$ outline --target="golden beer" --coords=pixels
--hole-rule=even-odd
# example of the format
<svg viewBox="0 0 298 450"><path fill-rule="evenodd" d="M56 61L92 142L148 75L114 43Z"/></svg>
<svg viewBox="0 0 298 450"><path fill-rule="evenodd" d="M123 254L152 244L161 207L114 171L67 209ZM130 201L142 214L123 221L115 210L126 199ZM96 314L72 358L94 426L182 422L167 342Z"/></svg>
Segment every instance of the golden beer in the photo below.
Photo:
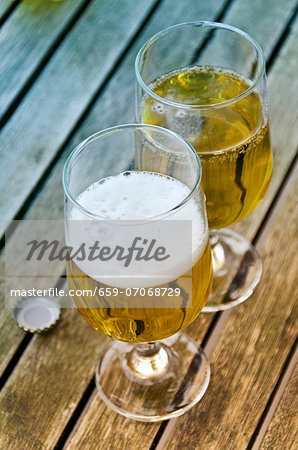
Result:
<svg viewBox="0 0 298 450"><path fill-rule="evenodd" d="M181 292L179 300L181 304L181 308L114 308L104 307L88 308L88 302L90 302L90 297L86 296L77 296L73 297L76 306L81 316L96 330L115 339L130 342L148 342L163 339L172 335L183 329L195 319L203 307L207 300L211 287L212 276L210 247L208 242L201 257L192 270L192 307L187 307L189 293L187 291L185 280L182 276L177 282L170 283L160 286L160 288L180 288ZM104 285L93 279L84 273L73 261L69 261L67 270L68 274L68 284L70 289L78 290L95 289L96 286L104 289L111 286ZM118 294L118 301L125 305L125 294ZM99 306L103 302L108 303L110 298L98 298ZM94 297L91 302L94 306Z"/></svg>
<svg viewBox="0 0 298 450"><path fill-rule="evenodd" d="M258 92L251 92L237 101L237 97L251 87L251 81L233 72L210 67L191 67L168 73L155 80L149 87L154 93L170 102L176 102L175 106L165 103L160 103L152 97L144 95L141 114L141 121L171 129L189 141L199 154L203 168L202 187L206 195L208 220L210 229L223 228L246 217L264 197L270 181L272 170L272 156L267 111ZM230 100L229 104L221 105L221 103Z"/></svg>
<svg viewBox="0 0 298 450"><path fill-rule="evenodd" d="M188 270L169 282L152 288L158 293L158 289L166 289L165 297L175 292L176 288L180 289L179 295L175 296L175 307L145 307L135 308L129 307L129 301L125 287L119 290L117 297L117 307L110 307L111 298L103 293L114 287L93 278L83 270L84 262L80 266L71 260L67 262L67 271L69 288L74 290L73 300L80 314L93 328L102 333L118 340L130 342L148 342L160 340L175 334L193 321L206 303L211 288L212 274L212 265L207 226L204 222L204 214L193 198L181 209L171 215L172 219L190 219L197 224L193 233L192 250L192 277ZM133 176L122 176L127 173L108 178L103 182L95 183L77 198L84 207L90 207L91 203L99 211L105 211L109 219L132 219L132 214L142 219L168 210L179 203L190 190L181 182L171 177L161 174L145 172L133 172ZM134 301L144 305L144 297L139 293L135 296ZM97 293L95 298L78 292L91 290ZM164 299L160 295L160 306ZM128 284L127 288L134 288Z"/></svg>

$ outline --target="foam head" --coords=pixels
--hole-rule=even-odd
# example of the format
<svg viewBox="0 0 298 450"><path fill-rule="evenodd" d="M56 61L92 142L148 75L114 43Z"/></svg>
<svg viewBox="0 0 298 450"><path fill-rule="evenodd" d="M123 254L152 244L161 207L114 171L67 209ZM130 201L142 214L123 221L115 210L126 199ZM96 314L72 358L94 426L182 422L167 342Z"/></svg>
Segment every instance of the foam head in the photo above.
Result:
<svg viewBox="0 0 298 450"><path fill-rule="evenodd" d="M128 270L124 270L123 263L114 260L114 265L105 264L95 271L91 266L90 261L81 261L77 263L82 271L98 281L117 287L145 287L156 286L171 281L188 272L201 256L206 246L208 233L203 209L194 198L189 199L185 204L175 209L190 194L190 189L177 179L159 173L141 172L126 172L100 180L90 186L78 196L77 202L92 214L98 216L98 220L93 220L77 208L73 208L70 219L83 221L83 228L79 233L76 225L76 232L68 233L68 245L75 246L75 240L82 237L90 242L98 241L99 245L114 248L118 245L128 249L136 235L151 242L153 238L161 245L171 248L171 258L162 265L152 261L132 261ZM188 223L188 232L184 220Z"/></svg>

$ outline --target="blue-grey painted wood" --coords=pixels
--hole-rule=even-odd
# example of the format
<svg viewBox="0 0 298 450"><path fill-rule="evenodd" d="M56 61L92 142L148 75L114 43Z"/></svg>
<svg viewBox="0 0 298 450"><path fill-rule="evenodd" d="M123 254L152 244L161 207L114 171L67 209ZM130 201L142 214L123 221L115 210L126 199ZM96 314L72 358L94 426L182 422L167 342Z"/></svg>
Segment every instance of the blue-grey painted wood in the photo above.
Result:
<svg viewBox="0 0 298 450"><path fill-rule="evenodd" d="M0 35L0 58L1 62L0 83L0 121L9 106L24 86L26 82L39 66L42 60L63 30L85 0L65 0L62 2L54 2L50 0L24 0L14 11L2 27Z"/></svg>
<svg viewBox="0 0 298 450"><path fill-rule="evenodd" d="M10 120L3 129L0 138L1 166L0 189L1 193L0 210L2 219L12 218L44 170L75 125L91 99L114 65L119 55L125 48L152 6L155 0L95 0L85 12L59 48Z"/></svg>
<svg viewBox="0 0 298 450"><path fill-rule="evenodd" d="M265 0L260 2L257 0L246 1L248 0L239 1L233 2L223 18L223 22L234 26L248 32L261 46L264 50L265 59L268 59L272 49L272 45L276 42L276 36L282 33L284 28L296 9L297 0L286 0L282 3L277 0ZM248 76L253 68L254 57L253 52L249 55L247 51L245 60L245 64L242 65L241 61L245 53L242 53L243 49L239 52L242 56L239 61L239 55L232 46L226 45L224 51L221 43L219 39L211 39L204 48L199 57L199 64L209 64L208 57L210 57L211 61L217 60L219 66L229 67L237 72Z"/></svg>
<svg viewBox="0 0 298 450"><path fill-rule="evenodd" d="M244 411L252 411L251 405L259 399L258 395L245 397L245 393L253 391L246 390L242 380L250 377L250 370L243 371L240 364L240 374L234 382L235 390L228 389L227 394L228 401L220 399L229 409L229 414L222 414L226 426L222 427L221 413L216 415L217 419L215 424L201 429L198 425L204 421L204 417L209 414L209 424L212 424L212 405L216 407L220 389L216 388L216 383L211 383L205 396L199 406L194 408L174 424L159 447L173 450L177 448L246 448L247 443L254 432L257 422L272 391L273 383L264 391L263 375L269 374L263 361L269 361L267 355L268 346L264 345L265 351L260 347L256 353L257 364L252 364L252 372L255 371L251 387L258 385L264 394L262 403L248 421ZM294 81L297 70L297 58L293 57L298 46L298 21L269 75L269 88L271 92L271 99L275 99L271 113L276 156L276 165L270 189L266 196L266 201L262 202L248 229L246 223L239 224L239 232L245 231L249 239L254 236L268 210L268 205L274 198L283 180L291 160L296 151L298 135L298 131L294 121L296 112L298 81ZM143 435L144 431L141 425L133 423L114 413L99 400L94 394L80 421L70 437L66 449L70 450L83 446L88 432L88 445L95 448L98 434L105 436L104 446L109 447L118 438L130 448L136 444L139 435ZM219 369L223 368L219 376L215 374L216 380L224 380L228 367L233 366L234 356L230 349L240 347L246 348L245 333L241 343L234 335L227 346L227 339L222 337L240 321L245 325L244 307L248 316L251 307L254 311L255 318L247 333L247 338L255 343L255 329L252 333L252 339L249 334L260 317L265 324L261 329L263 334L272 335L272 309L268 308L262 319L262 301L266 296L266 291L270 283L268 272L263 274L267 281L267 287L263 283L261 294L256 300L257 314L253 304L248 303L237 308L243 308L236 318L232 315L221 336L220 348L215 348L215 356L212 363ZM278 378L280 368L286 357L292 343L294 332L294 321L290 319L293 306L290 301L287 311L283 309L284 330L285 338L282 331L283 324L279 328L280 345L284 345L282 356L270 370ZM192 328L194 338L199 342L203 331L207 330L204 314L197 319ZM268 254L273 251L278 227L268 228L266 233ZM268 40L268 46L263 44L268 55L276 43ZM291 206L290 201L279 214L281 221L287 206ZM279 300L278 290L284 282L283 279L275 289ZM243 390L235 402L235 396L242 386ZM151 441L145 442L144 448L150 448ZM264 372L258 377L259 365ZM184 423L180 427L179 438L177 432L179 423ZM285 63L290 65L286 70L282 70ZM289 92L285 92L287 87L293 84ZM289 143L284 137L290 133ZM169 439L169 446L163 444ZM225 389L223 381L221 392ZM284 87L281 92L280 88L281 83ZM253 29L248 24L248 30ZM211 432L215 426L216 432ZM238 414L242 421L238 421ZM238 325L239 335L241 331Z"/></svg>
<svg viewBox="0 0 298 450"><path fill-rule="evenodd" d="M154 23L158 16L160 21L155 24L160 28L169 25L166 20L172 20L175 9L171 0L165 0L146 28L145 33L124 61L119 70L109 83L80 129L76 134L53 171L51 175L29 210L25 218L51 218L62 217L62 200L61 171L64 160L72 147L84 137L98 129L116 122L129 120L132 116L133 112L130 106L134 101L134 91L132 83L134 78L132 63L138 46L156 31ZM297 131L288 129L292 124L291 118L296 105L295 96L297 88L293 81L293 76L297 71L293 57L297 47L297 32L286 44L281 56L273 67L269 79L270 96L276 100L271 115L274 128L279 128L279 151L281 155L289 150L286 141L282 137L288 132L292 135L290 156ZM52 369L52 364L66 353L71 351L72 343L67 333L69 329L64 323L58 334L54 330L51 338L51 348L41 345L34 341L27 350L15 372L11 385L18 386L18 382L24 374L36 368L36 360L46 373ZM86 346L77 358L72 371L72 386L68 392L72 402L64 404L60 402L51 426L45 429L44 441L48 439L53 425L63 429L87 384L90 369L94 356L86 358L86 352L90 352ZM20 336L13 335L14 324L7 316L7 310L3 322L3 336L7 337L8 345L5 349L8 353L4 357L6 361L20 341ZM105 448L115 443L115 435L125 434L128 428L127 422L120 430L121 418L112 414L109 434L105 435ZM281 170L276 172L276 177L274 183L274 189L280 184L285 172L285 168L289 158L287 154L280 162ZM39 407L47 408L46 397L52 395L52 388L56 394L59 383L51 387L45 381L43 401L38 403ZM28 393L24 387L22 391L15 389L13 398L16 407L23 402ZM185 18L182 12L176 22L186 20L187 13L192 14L193 3L210 3L208 2L189 2L189 12L185 12ZM137 446L140 438L144 442L147 433L138 434L135 431L136 439L132 444ZM96 449L98 445L98 437L101 430L101 424L97 422L96 432L94 436ZM286 17L282 16L274 39L277 39ZM254 226L257 227L266 211L262 209ZM140 425L131 421L129 426L137 430ZM282 67L290 62L290 67L284 72ZM10 408L15 407L8 401L4 407ZM272 7L268 12L274 16L275 11ZM275 41L271 41L268 53L272 48ZM252 25L262 27L262 21ZM211 15L205 15L204 19L212 19ZM92 419L97 420L98 409ZM23 199L27 195L27 191L23 193ZM88 368L84 365L88 358ZM31 397L31 401L37 401L35 397ZM248 32L253 33L251 29L247 27ZM162 22L161 11L165 22ZM273 189L270 198L275 194ZM259 10L255 10L256 18ZM47 418L51 415L47 410ZM55 342L60 343L59 349ZM162 9L166 4L168 9ZM36 434L36 440L41 437ZM280 90L281 84L285 88Z"/></svg>
<svg viewBox="0 0 298 450"><path fill-rule="evenodd" d="M171 0L164 0L157 12L137 40L116 73L111 79L108 85L94 105L86 119L70 141L57 166L49 178L50 187L41 190L40 194L36 198L36 207L28 211L29 217L34 218L51 218L63 217L63 194L61 180L62 167L66 158L71 150L84 139L90 135L104 128L123 123L134 122L135 94L135 79L134 62L137 53L142 44L154 34L160 30L176 23L205 18L213 21L225 1L219 2L215 0L203 3L201 2L194 3L193 0L187 0L177 3L176 8L171 8ZM55 202L50 201L51 194L55 197ZM46 204L46 209L42 206Z"/></svg>
<svg viewBox="0 0 298 450"><path fill-rule="evenodd" d="M0 18L2 18L5 13L11 8L11 5L15 2L12 0L1 0L0 5Z"/></svg>
<svg viewBox="0 0 298 450"><path fill-rule="evenodd" d="M97 101L92 111L84 122L82 127L77 131L58 162L41 191L33 202L24 219L55 219L63 217L63 193L61 179L62 168L68 154L77 143L88 135L98 130L113 124L128 122L133 120L134 112L134 60L139 47L153 34L171 24L203 17L212 20L217 15L222 4L215 0L208 2L194 4L192 0L187 0L178 3L176 8L171 8L172 0L165 0L150 21L142 34L137 40L133 47L126 57L116 73L112 78L101 96ZM0 312L0 319L3 325L0 331L0 338L4 344L0 353L0 373L5 367L22 336L22 332L14 324L10 311L2 308ZM25 170L30 172L27 175L27 183L30 179L32 172L29 165ZM3 212L4 210L4 201L7 205L8 199L3 198ZM4 305L4 299L2 294L0 301ZM57 142L57 136L53 136L54 143ZM46 136L48 132L46 128L43 131ZM14 127L18 127L18 123L14 122ZM29 125L34 129L34 123ZM17 142L21 141L20 136Z"/></svg>
<svg viewBox="0 0 298 450"><path fill-rule="evenodd" d="M26 183L31 179L33 183L28 182L32 187L42 172L66 137L88 103L91 97L107 75L120 53L126 46L155 1L141 0L136 3L132 0L96 0L69 35L34 87L2 131L0 138L0 210L10 210L10 214L18 210L20 197L26 198L22 178L27 179ZM0 374L4 369L23 337L23 332L16 327L12 317L11 311L2 307L0 313L0 342ZM3 279L0 279L1 302L4 307L4 296ZM120 5L122 21L119 25L119 11ZM53 196L50 202L54 204L56 200ZM2 220L0 226L4 229L5 224ZM3 267L3 254L0 263Z"/></svg>
<svg viewBox="0 0 298 450"><path fill-rule="evenodd" d="M266 58L267 58L276 42L276 37L281 34L289 19L294 12L297 6L297 0L283 0L282 2L278 0L264 0L260 1L256 0L244 0L233 2L225 17L224 15L223 22L233 25L249 33L262 47Z"/></svg>
<svg viewBox="0 0 298 450"><path fill-rule="evenodd" d="M148 25L121 66L121 74L120 78L114 76L112 80L123 83L118 88L117 92L118 97L114 99L113 109L104 111L100 110L96 114L92 115L93 129L97 129L98 126L107 126L109 121L121 122L123 110L129 111L130 117L126 114L124 121L132 118L134 107L134 58L140 45L158 30L181 20L190 20L194 17L201 18L214 19L223 3L213 0L207 3L193 4L193 0L187 0L178 3L176 8L172 8L172 0L165 0L156 12ZM80 353L85 362L83 364L79 359L79 351L76 360L75 380L66 389L70 390L65 398L71 398L71 405L62 403L55 407L56 413L52 415L55 423L42 429L42 440L50 439L53 427L61 432L87 385L89 380L94 361L94 353L90 346L88 359L84 356L86 349ZM63 204L63 196L61 182L61 169L65 157L72 147L73 143L71 143L49 178L49 182L44 187L33 204L25 218L32 219L40 217L54 219L62 216ZM0 357L2 365L0 369L4 369L11 356L22 338L22 332L15 326L9 310L2 309L0 313L0 320L3 325L0 331L0 337L4 344L1 348ZM59 354L68 354L72 345L71 338L65 326L65 338L57 337L63 347L52 344L56 351L55 359L59 358ZM104 92L113 96L115 89L110 89L111 83L109 83ZM47 386L45 390L49 388L57 390L57 385ZM36 355L35 341L31 351ZM46 409L49 405L46 398L43 404ZM50 361L44 352L45 356L45 365ZM48 398L52 395L45 392L44 396ZM29 366L31 363L31 352L29 352ZM105 104L108 109L109 101ZM35 435L36 440L41 436ZM43 133L47 134L46 128ZM26 439L26 432L23 437ZM130 85L125 85L126 81Z"/></svg>

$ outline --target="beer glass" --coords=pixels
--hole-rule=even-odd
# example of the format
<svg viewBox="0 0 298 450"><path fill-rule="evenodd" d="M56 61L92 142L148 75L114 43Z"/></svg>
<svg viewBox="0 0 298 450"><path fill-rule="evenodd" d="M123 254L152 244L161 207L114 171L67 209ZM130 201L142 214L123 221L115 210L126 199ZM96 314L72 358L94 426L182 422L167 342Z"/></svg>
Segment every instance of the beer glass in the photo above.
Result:
<svg viewBox="0 0 298 450"><path fill-rule="evenodd" d="M210 373L209 364L204 352L193 339L180 331L196 318L207 300L212 285L212 261L205 204L201 190L201 169L199 157L191 145L172 131L151 125L129 124L103 130L88 138L74 149L64 166L63 183L65 194L65 235L68 249L76 249L76 257L69 257L67 264L67 276L71 295L80 315L96 330L113 339L101 353L96 372L96 382L99 393L108 406L127 417L143 421L157 421L181 415L201 399L208 385ZM152 242L156 249L153 258ZM109 256L109 247L114 258Z"/></svg>
<svg viewBox="0 0 298 450"><path fill-rule="evenodd" d="M168 128L182 136L191 143L200 156L202 167L202 188L205 193L214 271L212 292L203 311L216 311L228 309L246 300L252 293L260 280L262 269L261 261L256 251L247 239L226 227L241 220L252 212L265 195L270 181L272 169L272 157L266 96L265 63L261 48L253 38L239 29L224 24L201 21L176 25L160 32L147 41L138 53L135 66L137 83L136 116L137 122L152 124Z"/></svg>

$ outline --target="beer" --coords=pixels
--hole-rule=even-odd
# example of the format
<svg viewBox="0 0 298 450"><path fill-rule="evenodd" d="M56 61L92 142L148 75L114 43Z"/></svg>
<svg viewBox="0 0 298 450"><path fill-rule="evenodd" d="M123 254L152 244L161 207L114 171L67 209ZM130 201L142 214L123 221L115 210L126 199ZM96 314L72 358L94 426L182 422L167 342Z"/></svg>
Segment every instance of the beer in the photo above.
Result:
<svg viewBox="0 0 298 450"><path fill-rule="evenodd" d="M208 232L201 208L197 204L194 198L192 198L171 214L171 220L192 220L194 231L192 235L192 300L190 304L189 294L186 281L189 276L187 266L179 278L157 287L174 289L179 288L181 293L178 300L180 307L166 308L135 308L127 307L128 301L124 294L118 294L117 301L121 308L109 307L109 297L102 297L98 295L97 299L76 295L73 298L80 314L93 328L102 333L118 340L133 342L147 342L159 340L175 334L194 320L207 300L211 286L212 266L208 236ZM84 207L94 213L103 214L106 219L126 220L143 219L154 217L170 210L179 204L190 193L190 189L180 181L172 177L160 174L141 171L135 171L106 178L92 185L79 195L77 201ZM108 287L105 283L88 275L83 262L77 264L70 260L67 264L68 283L70 289L81 290L100 288L104 290ZM98 307L89 307L94 305L94 301L98 302ZM79 218L77 214L74 219Z"/></svg>
<svg viewBox="0 0 298 450"><path fill-rule="evenodd" d="M159 103L157 99L145 95L141 109L141 121L171 129L189 141L199 154L203 168L202 187L206 195L208 220L210 229L217 229L225 227L246 217L264 197L270 181L272 170L272 156L267 112L260 96L255 90L237 100L237 96L241 95L251 87L251 81L233 72L216 68L196 66L177 70L164 75L155 80L149 87L156 95L176 104ZM224 101L230 101L230 104L220 105Z"/></svg>

